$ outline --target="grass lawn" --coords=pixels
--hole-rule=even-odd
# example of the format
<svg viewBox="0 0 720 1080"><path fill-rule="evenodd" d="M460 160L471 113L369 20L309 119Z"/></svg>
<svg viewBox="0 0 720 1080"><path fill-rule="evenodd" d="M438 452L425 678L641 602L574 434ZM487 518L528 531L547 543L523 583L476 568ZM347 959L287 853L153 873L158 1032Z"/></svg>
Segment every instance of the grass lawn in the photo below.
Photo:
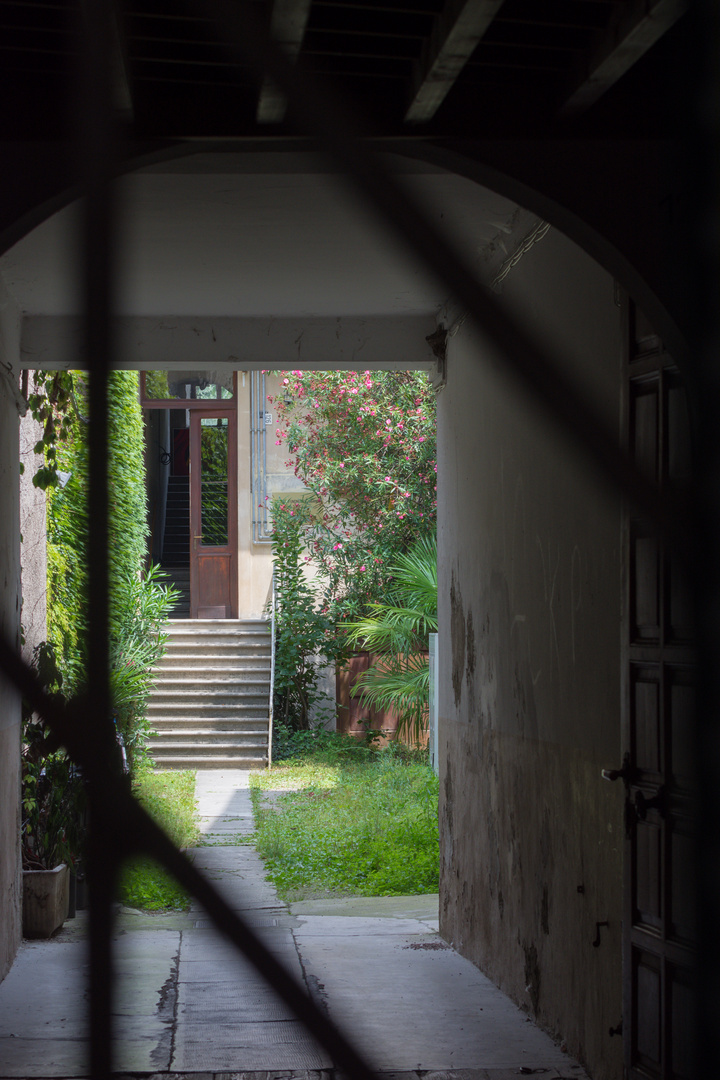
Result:
<svg viewBox="0 0 720 1080"><path fill-rule="evenodd" d="M393 747L384 751L367 751L352 746L347 752L321 750L310 756L285 761L269 770L251 774L250 781L256 824L255 844L281 897L286 900L339 895L411 895L438 891L438 780L428 765L404 760Z"/></svg>
<svg viewBox="0 0 720 1080"><path fill-rule="evenodd" d="M178 847L184 848L196 845L199 835L195 798L195 771L171 771L155 773L149 768L140 766L136 771L133 781L133 793ZM141 856L129 860L123 868L120 884L120 900L127 906L150 911L171 910L187 910L191 904L188 894L152 859Z"/></svg>

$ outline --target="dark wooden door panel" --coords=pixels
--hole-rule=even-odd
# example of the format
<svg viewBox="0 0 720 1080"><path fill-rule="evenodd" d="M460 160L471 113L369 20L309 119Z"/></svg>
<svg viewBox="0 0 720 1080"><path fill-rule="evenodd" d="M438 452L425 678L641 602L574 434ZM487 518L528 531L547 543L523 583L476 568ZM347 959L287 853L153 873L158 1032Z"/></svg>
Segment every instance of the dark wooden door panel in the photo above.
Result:
<svg viewBox="0 0 720 1080"><path fill-rule="evenodd" d="M231 557L229 553L225 554L215 553L211 555L198 555L198 618L232 618L231 573Z"/></svg>
<svg viewBox="0 0 720 1080"><path fill-rule="evenodd" d="M237 565L237 437L235 408L196 409L191 413L190 424L191 612L192 618L236 618L238 610Z"/></svg>
<svg viewBox="0 0 720 1080"><path fill-rule="evenodd" d="M693 875L694 867L694 801L691 762L691 737L695 702L692 605L686 578L678 561L663 546L646 521L631 515L627 522L627 584L623 651L625 668L624 730L626 813L624 957L624 1033L626 1072L629 1080L687 1080L691 1075L693 999L692 995L693 945L695 938ZM685 391L673 361L631 306L627 325L644 330L638 339L629 334L627 365L627 444L639 467L664 490L679 494L690 478L691 436Z"/></svg>
<svg viewBox="0 0 720 1080"><path fill-rule="evenodd" d="M662 1006L662 977L659 958L649 953L637 951L636 955L633 975L634 989L633 997L636 1014L636 1025L633 1042L635 1062L646 1070L652 1076L658 1076L662 1058L663 1011Z"/></svg>
<svg viewBox="0 0 720 1080"><path fill-rule="evenodd" d="M660 776L663 765L663 750L661 734L661 700L660 671L657 665L633 664L630 671L631 687L631 730L632 738L631 755L640 774L646 774L653 778Z"/></svg>
<svg viewBox="0 0 720 1080"><path fill-rule="evenodd" d="M632 529L631 538L631 578L633 585L631 597L631 640L638 642L658 642L660 633L661 602L660 553L657 536L648 534L639 524Z"/></svg>

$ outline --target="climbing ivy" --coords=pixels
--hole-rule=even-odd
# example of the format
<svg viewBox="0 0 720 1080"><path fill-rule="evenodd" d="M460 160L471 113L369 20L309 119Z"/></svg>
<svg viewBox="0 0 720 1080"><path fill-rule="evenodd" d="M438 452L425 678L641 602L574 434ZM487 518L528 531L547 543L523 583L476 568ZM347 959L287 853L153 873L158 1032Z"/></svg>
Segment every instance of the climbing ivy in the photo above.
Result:
<svg viewBox="0 0 720 1080"><path fill-rule="evenodd" d="M33 372L32 389L28 396L28 406L30 414L42 427L42 434L34 448L35 453L43 455L44 463L35 473L32 481L34 486L44 490L59 485L57 447L67 441L71 433L74 419L80 419L74 394L72 373L65 371L38 371ZM19 470L25 471L22 462Z"/></svg>
<svg viewBox="0 0 720 1080"><path fill-rule="evenodd" d="M161 631L177 593L163 585L159 569L146 570L147 512L144 466L142 417L139 402L137 372L112 372L109 379L108 448L111 685L116 722L131 758L143 749L146 730L145 709L152 668L161 653L165 638ZM73 406L65 415L52 459L57 482L48 484L48 628L64 677L64 689L70 694L81 692L86 682L87 630L88 552L93 541L92 521L88 511L89 461L86 382L82 373L68 373L67 395Z"/></svg>

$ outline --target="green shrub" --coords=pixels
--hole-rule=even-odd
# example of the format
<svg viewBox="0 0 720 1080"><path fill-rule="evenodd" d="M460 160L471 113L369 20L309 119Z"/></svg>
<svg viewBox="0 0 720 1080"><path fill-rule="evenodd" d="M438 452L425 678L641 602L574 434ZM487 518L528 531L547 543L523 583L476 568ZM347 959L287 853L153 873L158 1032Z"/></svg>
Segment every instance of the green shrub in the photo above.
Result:
<svg viewBox="0 0 720 1080"><path fill-rule="evenodd" d="M85 835L85 792L79 772L41 718L37 717L27 701L23 701L22 717L23 728L21 760L22 800L21 846L23 869L51 869L63 861L77 869L77 863L83 852ZM33 651L32 664L43 690L58 701L62 699L62 675L58 667L55 651L51 644L42 641Z"/></svg>
<svg viewBox="0 0 720 1080"><path fill-rule="evenodd" d="M178 593L162 585L162 573L154 567L146 571L147 515L142 418L136 372L112 372L109 381L109 449L108 466L110 517L110 677L116 723L126 745L130 766L144 750L147 727L145 712L153 665L162 653L164 641L161 631ZM65 485L48 487L48 628L64 678L63 691L68 697L80 693L86 685L88 556L91 534L88 523L89 458L84 375L76 372L71 374L67 400L75 406L56 427L63 432L62 441L51 447L53 465L65 474Z"/></svg>
<svg viewBox="0 0 720 1080"><path fill-rule="evenodd" d="M323 695L318 691L319 669L342 656L344 646L322 600L307 577L304 568L308 558L305 552L304 531L313 512L305 500L285 501L276 497L272 509L274 525L272 540L276 594L275 629L274 713L281 725L290 730L307 731ZM278 737L282 740L282 731L278 727Z"/></svg>

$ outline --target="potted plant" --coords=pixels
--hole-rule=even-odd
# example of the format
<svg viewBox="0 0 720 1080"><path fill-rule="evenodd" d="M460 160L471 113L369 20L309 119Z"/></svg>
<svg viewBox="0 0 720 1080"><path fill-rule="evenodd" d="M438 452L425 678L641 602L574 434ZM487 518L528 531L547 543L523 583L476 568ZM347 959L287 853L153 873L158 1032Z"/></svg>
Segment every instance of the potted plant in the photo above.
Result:
<svg viewBox="0 0 720 1080"><path fill-rule="evenodd" d="M77 872L82 839L84 810L84 788L78 771L47 730L45 724L26 707L23 714L22 789L23 931L25 937L50 937L68 917L70 902L70 874ZM33 661L41 682L50 692L59 694L62 678L58 671L52 646L44 642L35 649Z"/></svg>

